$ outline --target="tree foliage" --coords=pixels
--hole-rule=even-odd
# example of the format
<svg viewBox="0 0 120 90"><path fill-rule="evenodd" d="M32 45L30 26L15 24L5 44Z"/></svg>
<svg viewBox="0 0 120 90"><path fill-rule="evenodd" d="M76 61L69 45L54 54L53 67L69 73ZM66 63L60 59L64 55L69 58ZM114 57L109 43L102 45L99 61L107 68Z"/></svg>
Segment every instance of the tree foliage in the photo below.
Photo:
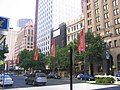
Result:
<svg viewBox="0 0 120 90"><path fill-rule="evenodd" d="M45 62L44 58L44 55L41 53L39 53L39 59L37 61L33 60L34 54L34 50L31 51L25 50L21 51L19 54L20 60L20 64L18 64L26 70L30 69L37 70L45 70L45 65L44 60Z"/></svg>

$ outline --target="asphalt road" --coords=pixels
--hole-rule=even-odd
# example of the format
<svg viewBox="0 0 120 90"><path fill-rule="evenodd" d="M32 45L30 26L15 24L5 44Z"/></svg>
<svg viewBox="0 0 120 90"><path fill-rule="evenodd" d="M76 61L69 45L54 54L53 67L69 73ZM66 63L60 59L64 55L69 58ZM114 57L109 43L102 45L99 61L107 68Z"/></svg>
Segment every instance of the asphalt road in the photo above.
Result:
<svg viewBox="0 0 120 90"><path fill-rule="evenodd" d="M15 76L13 77L14 83L12 87L10 86L5 86L4 90L5 89L16 88L22 88L35 87L41 87L43 86L38 86L26 85L24 79L26 78L23 76ZM70 82L69 78L63 78L61 79L48 79L48 81L46 85L46 86L55 85L69 84ZM120 90L120 86L116 87L112 87L99 89L93 89L96 90ZM73 78L73 83L82 83L80 80L74 79ZM0 90L1 90L1 89L0 88Z"/></svg>
<svg viewBox="0 0 120 90"><path fill-rule="evenodd" d="M6 89L11 88L16 88L29 87L40 87L38 86L26 85L24 79L26 78L23 76L15 76L13 77L12 77L14 81L14 82L13 86L7 86L3 87ZM55 85L69 84L70 82L69 78L63 78L61 79L48 79L46 86ZM82 81L75 79L73 79L73 83L79 83Z"/></svg>

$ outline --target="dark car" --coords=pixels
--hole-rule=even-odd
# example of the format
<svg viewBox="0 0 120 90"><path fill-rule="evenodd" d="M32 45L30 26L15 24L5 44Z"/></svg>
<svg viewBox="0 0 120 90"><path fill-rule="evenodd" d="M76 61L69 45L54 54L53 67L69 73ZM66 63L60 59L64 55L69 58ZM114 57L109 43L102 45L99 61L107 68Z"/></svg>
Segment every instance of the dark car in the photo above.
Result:
<svg viewBox="0 0 120 90"><path fill-rule="evenodd" d="M60 79L61 79L61 76L58 75L53 73L49 73L47 77L48 78Z"/></svg>
<svg viewBox="0 0 120 90"><path fill-rule="evenodd" d="M25 81L26 84L39 85L45 85L47 83L47 79L45 74L43 73L34 73L30 74L27 78L26 76Z"/></svg>
<svg viewBox="0 0 120 90"><path fill-rule="evenodd" d="M91 75L86 73L87 74L81 74L83 73L77 75L77 79L84 80L90 80L88 81L93 80L95 79L94 76Z"/></svg>
<svg viewBox="0 0 120 90"><path fill-rule="evenodd" d="M120 71L118 71L115 75L115 76L119 82L120 80Z"/></svg>

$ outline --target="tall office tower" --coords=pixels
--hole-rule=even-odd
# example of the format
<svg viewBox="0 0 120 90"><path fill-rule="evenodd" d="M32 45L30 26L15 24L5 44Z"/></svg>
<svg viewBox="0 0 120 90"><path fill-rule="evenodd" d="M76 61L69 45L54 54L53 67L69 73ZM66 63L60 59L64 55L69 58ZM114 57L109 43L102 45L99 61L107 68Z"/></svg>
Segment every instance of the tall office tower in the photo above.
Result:
<svg viewBox="0 0 120 90"><path fill-rule="evenodd" d="M113 65L114 67L114 71L120 70L120 0L82 0L82 7L85 19L85 31L89 30L90 31L94 33L94 34L98 34L102 36L103 36L104 40L109 47L108 49L110 54L109 60L110 59L112 60L108 63L111 65L109 69L112 70L113 70Z"/></svg>
<svg viewBox="0 0 120 90"><path fill-rule="evenodd" d="M50 48L51 34L51 30L54 30L59 27L59 23L60 24L74 18L78 17L81 13L81 0L36 0L36 24L37 24L35 28L36 28L37 32L37 47L42 50L40 51L46 55L48 55Z"/></svg>
<svg viewBox="0 0 120 90"><path fill-rule="evenodd" d="M17 26L22 28L25 27L28 22L32 21L32 19L22 18L21 20L20 18L17 22Z"/></svg>

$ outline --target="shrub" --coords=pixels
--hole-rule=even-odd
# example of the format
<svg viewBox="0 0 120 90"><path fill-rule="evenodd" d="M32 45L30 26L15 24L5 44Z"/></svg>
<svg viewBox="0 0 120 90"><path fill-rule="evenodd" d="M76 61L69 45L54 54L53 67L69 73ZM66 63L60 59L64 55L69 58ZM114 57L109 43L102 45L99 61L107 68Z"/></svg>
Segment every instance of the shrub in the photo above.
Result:
<svg viewBox="0 0 120 90"><path fill-rule="evenodd" d="M115 80L113 76L105 76L107 75L99 76L101 75L95 77L95 79L96 83L101 84L111 84L115 82Z"/></svg>

